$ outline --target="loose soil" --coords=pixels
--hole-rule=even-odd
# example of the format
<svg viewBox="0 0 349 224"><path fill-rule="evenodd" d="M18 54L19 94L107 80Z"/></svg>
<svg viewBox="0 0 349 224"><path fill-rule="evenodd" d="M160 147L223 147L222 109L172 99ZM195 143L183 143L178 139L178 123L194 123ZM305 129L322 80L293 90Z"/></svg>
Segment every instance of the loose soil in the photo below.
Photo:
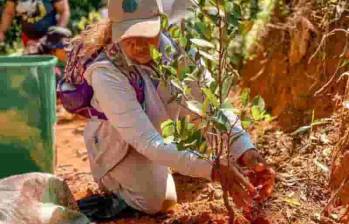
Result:
<svg viewBox="0 0 349 224"><path fill-rule="evenodd" d="M333 118L329 125L321 126L312 132L301 136L292 136L279 130L272 124L259 124L257 129L251 130L252 137L257 143L258 149L277 172L277 182L275 192L270 200L256 208L258 220L253 223L258 224L290 224L337 223L330 220L324 222L319 220L320 213L326 205L330 195L328 187L329 168L331 153L334 148L338 126ZM221 190L218 185L176 174L175 179L179 202L169 213L150 216L139 213L125 214L122 219L107 224L149 224L153 223L176 224L227 223L227 214L223 203ZM90 173L87 154L83 141L83 129L86 121L71 116L60 109L58 113L59 117L57 128L57 165L56 174L66 180L77 200L89 195L100 192ZM333 214L332 219L339 218Z"/></svg>

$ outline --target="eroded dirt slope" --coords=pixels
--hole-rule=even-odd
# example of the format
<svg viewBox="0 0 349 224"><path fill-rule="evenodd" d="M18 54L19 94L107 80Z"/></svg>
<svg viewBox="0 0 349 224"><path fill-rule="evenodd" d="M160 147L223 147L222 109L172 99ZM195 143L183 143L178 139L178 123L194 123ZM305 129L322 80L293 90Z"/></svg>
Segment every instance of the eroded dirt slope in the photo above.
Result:
<svg viewBox="0 0 349 224"><path fill-rule="evenodd" d="M301 0L299 1L287 1L288 15L283 15L284 8L277 8L271 22L267 27L259 43L255 47L255 57L246 63L241 70L244 86L250 88L253 95L261 95L266 102L269 111L276 117L283 130L293 130L302 125L309 123L314 110L316 118L332 116L338 101L338 96L343 94L345 87L345 82L337 82L342 73L348 70L346 63L349 57L348 36L344 31L349 27L348 2L338 0L332 1L334 8L322 6L319 1L311 0ZM330 1L322 1L323 4Z"/></svg>

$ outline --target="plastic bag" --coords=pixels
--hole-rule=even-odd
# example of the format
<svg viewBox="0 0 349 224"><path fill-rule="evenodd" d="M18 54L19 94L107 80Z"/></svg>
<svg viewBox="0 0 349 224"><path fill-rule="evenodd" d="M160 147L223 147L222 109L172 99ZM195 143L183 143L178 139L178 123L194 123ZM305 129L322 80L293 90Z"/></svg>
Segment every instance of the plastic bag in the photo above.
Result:
<svg viewBox="0 0 349 224"><path fill-rule="evenodd" d="M72 195L66 183L60 179L50 174L34 173L20 175L10 177L0 180L0 224L84 224L90 223L87 217L80 213Z"/></svg>

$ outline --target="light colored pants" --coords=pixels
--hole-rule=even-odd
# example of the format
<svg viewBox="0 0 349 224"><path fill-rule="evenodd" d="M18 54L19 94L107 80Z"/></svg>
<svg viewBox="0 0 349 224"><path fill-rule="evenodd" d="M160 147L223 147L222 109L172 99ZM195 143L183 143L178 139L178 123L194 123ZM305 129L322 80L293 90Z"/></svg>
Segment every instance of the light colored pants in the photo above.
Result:
<svg viewBox="0 0 349 224"><path fill-rule="evenodd" d="M105 175L101 180L101 184L108 190L122 198L128 205L137 210L150 214L154 214L166 210L177 202L177 196L173 177L168 167L155 164L139 153L135 149L131 149L124 160Z"/></svg>

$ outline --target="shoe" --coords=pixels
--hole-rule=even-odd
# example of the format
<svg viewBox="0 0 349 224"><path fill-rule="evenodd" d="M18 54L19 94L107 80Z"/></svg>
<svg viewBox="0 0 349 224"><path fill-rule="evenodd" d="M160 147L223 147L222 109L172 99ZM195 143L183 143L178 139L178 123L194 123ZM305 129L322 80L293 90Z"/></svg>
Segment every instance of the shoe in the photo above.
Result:
<svg viewBox="0 0 349 224"><path fill-rule="evenodd" d="M125 210L129 207L124 200L120 198L113 194L111 195L102 196L100 195L94 195L84 199L80 200L77 202L81 212L87 216L92 222L99 222L112 221L118 218L120 213Z"/></svg>

